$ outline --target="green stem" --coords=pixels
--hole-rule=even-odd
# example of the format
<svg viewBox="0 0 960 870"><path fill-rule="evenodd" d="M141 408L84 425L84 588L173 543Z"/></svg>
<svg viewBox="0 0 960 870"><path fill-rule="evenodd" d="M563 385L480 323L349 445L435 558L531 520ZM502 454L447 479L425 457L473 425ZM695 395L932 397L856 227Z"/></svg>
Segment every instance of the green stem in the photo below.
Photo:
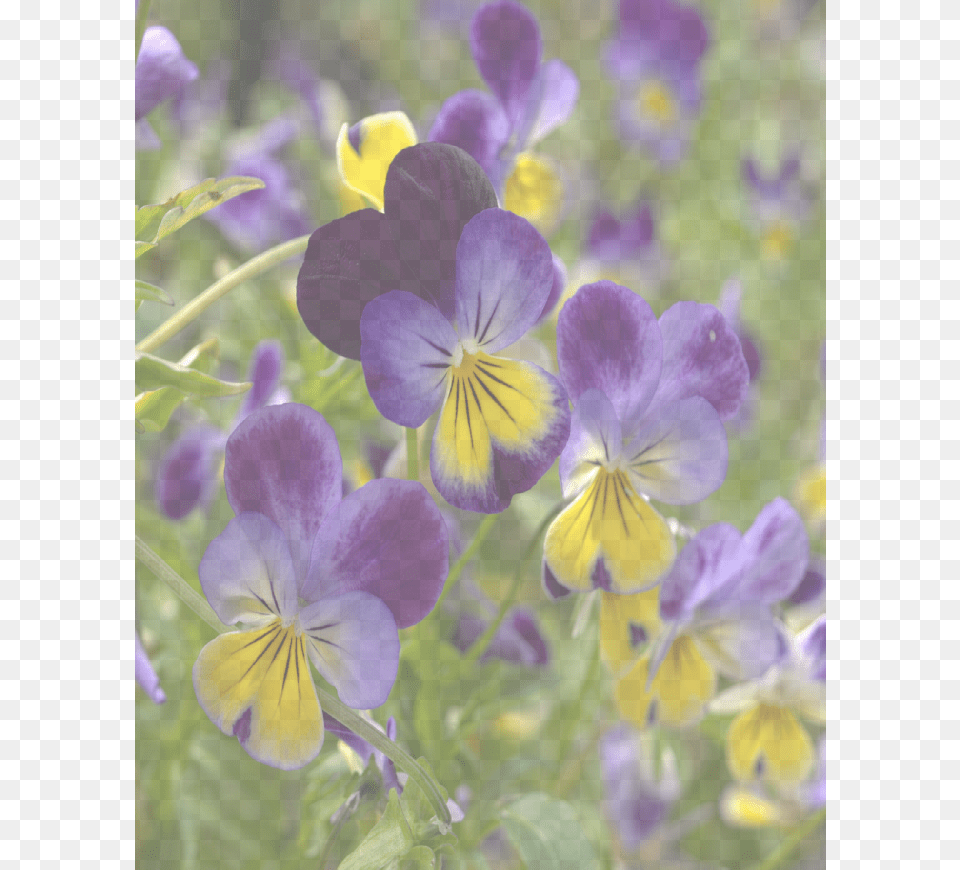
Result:
<svg viewBox="0 0 960 870"><path fill-rule="evenodd" d="M341 723L393 761L395 765L409 775L420 787L429 800L442 824L449 825L451 821L449 810L434 781L410 755L374 726L336 698L317 686L316 688L321 707Z"/></svg>
<svg viewBox="0 0 960 870"><path fill-rule="evenodd" d="M224 625L204 598L198 593L193 588L138 536L136 536L136 558L157 577L165 582L184 603L213 628L216 632L221 633L231 630L228 626Z"/></svg>
<svg viewBox="0 0 960 870"><path fill-rule="evenodd" d="M136 351L141 352L153 351L182 330L212 304L241 284L289 258L306 250L310 235L306 235L276 246L251 259L216 282L188 303L136 346Z"/></svg>
<svg viewBox="0 0 960 870"><path fill-rule="evenodd" d="M475 664L486 650L505 618L508 611L514 603L524 576L528 562L539 545L540 538L565 505L561 504L549 513L541 523L527 547L519 563L506 596L499 606L497 616L476 641L467 653L465 661L470 664Z"/></svg>
<svg viewBox="0 0 960 870"><path fill-rule="evenodd" d="M432 618L441 611L441 604L451 589L456 583L465 566L474 556L496 521L501 514L489 514L484 519L479 527L473 540L451 568L437 602L432 612Z"/></svg>
<svg viewBox="0 0 960 870"><path fill-rule="evenodd" d="M808 819L791 832L769 856L759 864L755 865L754 870L772 870L782 865L791 854L826 818L826 808L823 808Z"/></svg>
<svg viewBox="0 0 960 870"><path fill-rule="evenodd" d="M418 430L415 428L406 428L406 435L407 459L407 469L408 479L412 481L419 481L419 459Z"/></svg>
<svg viewBox="0 0 960 870"><path fill-rule="evenodd" d="M135 56L139 55L142 40L146 27L151 0L141 0L136 14L135 25Z"/></svg>

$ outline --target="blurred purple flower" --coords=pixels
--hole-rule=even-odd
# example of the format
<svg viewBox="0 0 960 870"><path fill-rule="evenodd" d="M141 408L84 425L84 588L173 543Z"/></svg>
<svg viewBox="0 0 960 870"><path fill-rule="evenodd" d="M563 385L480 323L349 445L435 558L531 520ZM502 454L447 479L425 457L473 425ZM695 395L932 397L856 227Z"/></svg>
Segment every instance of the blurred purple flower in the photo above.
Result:
<svg viewBox="0 0 960 870"><path fill-rule="evenodd" d="M339 86L333 82L319 77L304 57L304 50L295 42L282 42L269 63L269 74L271 78L281 83L300 99L316 139L326 151L332 153L345 113L345 99Z"/></svg>
<svg viewBox="0 0 960 870"><path fill-rule="evenodd" d="M138 632L135 636L135 679L155 704L163 704L166 700L166 696L161 687L159 678L144 648Z"/></svg>
<svg viewBox="0 0 960 870"><path fill-rule="evenodd" d="M762 240L764 251L769 257L782 258L787 254L796 236L798 227L808 216L812 200L801 173L801 161L796 153L784 157L779 166L771 175L763 175L754 158L747 156L742 160L741 171L746 190L750 218Z"/></svg>
<svg viewBox="0 0 960 870"><path fill-rule="evenodd" d="M206 505L216 488L220 461L229 434L252 412L267 405L284 403L289 400L289 392L279 384L284 364L283 349L278 342L262 341L254 348L247 376L252 385L229 429L225 431L207 424L202 424L190 427L172 444L158 466L155 483L155 496L160 510L171 520L183 519L196 508Z"/></svg>
<svg viewBox="0 0 960 870"><path fill-rule="evenodd" d="M703 18L696 8L675 3L670 0L619 0L619 28L606 50L605 64L618 89L618 116L622 137L646 148L663 164L671 164L682 158L687 151L694 122L700 110L702 100L700 70L701 61L710 44L710 36Z"/></svg>
<svg viewBox="0 0 960 870"><path fill-rule="evenodd" d="M539 628L535 614L527 608L516 606L509 611L479 661L498 659L506 662L529 667L548 667L550 660L550 654L545 640ZM480 593L480 606L488 612L482 615L475 612L464 612L460 615L453 640L454 645L462 652L466 652L487 629L496 615L497 608Z"/></svg>
<svg viewBox="0 0 960 870"><path fill-rule="evenodd" d="M198 72L196 65L185 57L177 40L167 28L160 26L151 26L145 30L135 69L135 112L137 147L146 150L158 149L161 143L145 117L165 100L177 97L188 83L197 78Z"/></svg>
<svg viewBox="0 0 960 870"><path fill-rule="evenodd" d="M182 140L194 138L202 132L216 129L215 123L222 117L227 105L227 95L231 74L231 66L228 60L218 58L210 62L204 75L187 83L174 98L171 107L171 114Z"/></svg>
<svg viewBox="0 0 960 870"><path fill-rule="evenodd" d="M271 246L309 233L314 225L303 202L298 183L290 169L281 159L281 153L298 134L297 125L289 119L278 118L264 126L256 140L239 154L228 167L225 174L229 176L249 176L261 179L266 184L263 188L246 192L224 202L205 214L238 250L249 252L259 252Z"/></svg>

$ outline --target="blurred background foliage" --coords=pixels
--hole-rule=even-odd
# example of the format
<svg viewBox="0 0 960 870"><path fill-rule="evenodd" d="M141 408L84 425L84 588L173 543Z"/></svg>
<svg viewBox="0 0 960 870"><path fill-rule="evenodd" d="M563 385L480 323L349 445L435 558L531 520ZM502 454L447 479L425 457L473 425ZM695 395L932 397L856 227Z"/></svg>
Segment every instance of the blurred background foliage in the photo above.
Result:
<svg viewBox="0 0 960 870"><path fill-rule="evenodd" d="M548 240L574 278L591 212L602 203L619 213L643 196L651 201L668 267L664 281L643 294L658 314L680 298L715 303L725 282L736 276L743 282L743 320L758 338L765 356L753 425L731 441L728 480L712 498L674 514L694 529L722 519L745 530L765 503L779 495L791 496L799 474L818 460L824 396L819 362L825 333L824 103L823 2L780 39L766 36L760 22L777 0L695 0L714 38L704 62L704 108L686 159L666 170L620 140L613 122L615 90L601 66L602 47L613 31L615 0L527 0L543 28L544 58L559 57L576 71L582 88L575 114L537 147L561 167L568 188L564 220ZM547 673L494 662L465 671L449 639L453 622L447 615L406 633L398 683L376 720L397 716L399 739L414 756L425 755L449 792L468 787L470 811L456 830L459 867L521 866L506 842L483 857L478 848L510 800L537 791L569 802L603 867L626 866L603 818L596 744L602 729L617 720L609 680L596 660L596 611L578 638L570 635L582 601L549 603L539 587L539 555L527 568L520 597L536 609L554 656ZM138 694L137 761L137 860L140 867L333 867L358 844L383 812L385 796L367 788L356 812L337 827L329 819L362 780L330 738L317 761L300 771L283 772L256 763L211 724L196 702L190 668L211 631L149 573L137 566L138 626L169 700L157 707ZM151 116L164 148L137 154L136 203L158 202L205 177L227 175L228 149L280 113L295 111L295 98L266 77L260 59L292 39L318 74L339 84L346 99L343 119L351 123L386 107L406 110L422 138L442 101L462 87L483 87L464 35L474 3L449 3L469 10L460 28L425 24L414 0L341 1L153 0L149 21L170 27L203 77L213 60L225 56L234 66L228 115L203 125L191 141L179 143L166 106ZM266 337L281 340L288 358L283 380L295 398L320 410L336 429L347 468L371 440L391 446L403 433L377 416L356 363L336 360L309 335L295 311L296 260L236 289L161 351L174 360L205 338L218 338L219 358L208 369L222 378L242 381L253 346ZM715 801L729 778L722 752L726 721L713 718L675 742L687 786L675 817L707 803L711 816L682 841L692 864L654 856L643 866L748 868L778 845L781 831L732 829L718 818ZM153 479L158 459L184 425L206 418L226 428L241 399L200 400L180 409L164 432L137 435L138 533L196 589L198 561L232 514L221 485L210 508L172 524L154 506ZM814 205L784 258L767 257L751 222L740 162L749 153L771 173L790 149L798 149ZM138 277L165 289L179 307L247 257L229 246L212 222L196 220L138 261ZM532 532L561 495L555 471L518 499L482 547L472 575L495 602L502 597ZM317 226L340 215L332 153L306 136L294 145L309 210ZM137 314L137 340L154 330L174 309L147 302ZM823 845L815 842L793 866L822 866ZM479 518L460 513L465 541L471 537ZM552 326L545 324L539 335L552 347Z"/></svg>

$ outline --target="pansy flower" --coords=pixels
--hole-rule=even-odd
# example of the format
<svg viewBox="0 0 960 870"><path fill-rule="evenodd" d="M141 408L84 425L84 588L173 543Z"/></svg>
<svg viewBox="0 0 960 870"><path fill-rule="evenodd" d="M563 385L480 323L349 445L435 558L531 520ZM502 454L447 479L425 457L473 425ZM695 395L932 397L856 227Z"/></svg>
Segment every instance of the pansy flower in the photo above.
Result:
<svg viewBox="0 0 960 870"><path fill-rule="evenodd" d="M763 371L763 358L758 340L751 328L744 324L741 315L741 307L743 288L741 281L735 278L728 281L722 289L717 307L737 334L747 363L751 388L748 392L737 415L728 422L729 429L742 432L751 425L754 415L757 398L755 385Z"/></svg>
<svg viewBox="0 0 960 870"><path fill-rule="evenodd" d="M262 341L256 346L252 355L247 376L252 385L241 405L229 429L225 431L209 424L200 424L188 427L170 447L158 465L155 484L156 501L163 514L171 520L181 520L196 508L206 505L216 489L220 462L229 433L254 411L268 405L284 403L289 400L289 391L279 385L284 363L283 349L279 343L272 341Z"/></svg>
<svg viewBox="0 0 960 870"><path fill-rule="evenodd" d="M741 171L746 190L749 216L760 238L764 254L771 259L782 259L788 254L795 240L799 226L807 217L810 207L810 196L801 174L801 162L798 154L791 154L784 157L777 169L768 175L764 172L753 157L747 156L742 160Z"/></svg>
<svg viewBox="0 0 960 870"><path fill-rule="evenodd" d="M695 7L676 3L671 0L620 0L617 33L608 46L605 58L607 69L618 87L618 118L622 137L646 148L663 164L675 163L686 153L692 129L702 102L700 64L711 42L704 19Z"/></svg>
<svg viewBox="0 0 960 870"><path fill-rule="evenodd" d="M452 506L489 514L505 510L514 495L529 490L555 461L570 431L567 395L556 378L533 364L496 355L519 340L539 320L554 288L554 263L549 247L537 231L522 218L497 208L491 185L478 165L459 148L427 142L400 152L387 173L384 213L369 209L346 216L314 232L298 280L298 308L309 330L336 353L361 359L369 393L382 416L402 426L417 428L439 409L440 413L431 451L431 476L439 492Z"/></svg>
<svg viewBox="0 0 960 870"><path fill-rule="evenodd" d="M177 97L186 85L198 77L199 73L195 64L186 58L177 39L166 27L152 26L145 29L135 68L135 114L137 147L146 150L157 149L162 144L145 117L166 100Z"/></svg>
<svg viewBox="0 0 960 870"><path fill-rule="evenodd" d="M135 636L135 678L137 682L155 704L163 704L166 700L166 696L160 685L160 681L155 669L152 664L142 643L139 632Z"/></svg>
<svg viewBox="0 0 960 870"><path fill-rule="evenodd" d="M470 89L459 92L444 102L429 133L429 141L445 142L463 148L482 166L491 179L504 208L522 216L546 232L556 221L562 204L562 184L556 169L529 149L569 117L578 99L579 81L569 66L556 59L542 62L542 40L538 21L524 6L511 0L501 0L480 6L470 24L470 47L478 70L491 92Z"/></svg>
<svg viewBox="0 0 960 870"><path fill-rule="evenodd" d="M672 725L684 725L696 720L715 690L717 673L735 680L755 679L783 654L783 630L772 609L792 592L804 574L808 557L808 541L801 518L785 499L776 499L764 508L743 537L733 526L719 522L704 529L686 545L660 586L660 618L663 626L649 653L616 683L615 695L623 716L641 724L663 721Z"/></svg>
<svg viewBox="0 0 960 870"><path fill-rule="evenodd" d="M824 725L826 716L826 617L822 616L796 637L791 638L785 655L757 679L733 686L713 699L709 710L721 714L738 713L729 728L726 741L728 767L738 780L748 783L760 780L780 789L793 789L811 773L814 763L814 746L807 730L799 720L804 719L815 725Z"/></svg>
<svg viewBox="0 0 960 870"><path fill-rule="evenodd" d="M480 661L495 659L528 667L548 667L550 660L550 653L534 613L525 607L515 606L510 609L481 657ZM452 643L462 652L467 652L486 630L496 615L496 608L478 588L475 592L476 604L472 609L460 612Z"/></svg>
<svg viewBox="0 0 960 870"><path fill-rule="evenodd" d="M649 305L633 291L605 280L581 287L558 317L558 355L561 379L576 408L570 438L560 458L560 478L565 498L574 498L546 531L542 584L551 597L598 588L621 595L654 587L673 562L676 547L670 526L646 500L651 497L669 504L693 504L719 488L726 475L727 443L722 419L736 413L747 385L747 369L737 337L715 307L691 302L676 303L657 320Z"/></svg>
<svg viewBox="0 0 960 870"><path fill-rule="evenodd" d="M448 569L448 538L440 513L421 485L411 481L375 480L343 499L341 458L334 432L320 414L300 404L263 407L244 420L227 441L224 477L228 500L237 515L208 547L198 567L201 586L216 615L226 624L244 623L242 630L220 635L203 648L192 670L199 705L224 733L235 736L254 759L282 769L300 768L318 755L323 739L324 725L309 663L336 689L343 704L363 710L383 704L392 689L399 662L399 629L416 624L430 612L439 597Z"/></svg>

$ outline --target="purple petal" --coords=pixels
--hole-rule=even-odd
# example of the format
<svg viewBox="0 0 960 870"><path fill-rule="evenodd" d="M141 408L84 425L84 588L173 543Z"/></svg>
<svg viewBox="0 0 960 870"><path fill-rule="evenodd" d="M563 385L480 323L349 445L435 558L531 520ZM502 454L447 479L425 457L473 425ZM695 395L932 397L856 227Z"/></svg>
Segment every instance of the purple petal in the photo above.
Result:
<svg viewBox="0 0 960 870"><path fill-rule="evenodd" d="M475 160L489 176L494 172L501 149L510 137L510 124L498 101L487 92L471 89L459 92L447 99L441 107L427 137L427 141L444 143L461 148Z"/></svg>
<svg viewBox="0 0 960 870"><path fill-rule="evenodd" d="M226 106L228 88L231 77L231 64L224 59L218 58L209 62L203 76L187 84L174 99L171 108L171 116L176 124L180 137L186 139L195 137L204 125L209 125L221 116Z"/></svg>
<svg viewBox="0 0 960 870"><path fill-rule="evenodd" d="M502 104L513 126L519 124L526 110L529 92L539 69L542 49L540 30L537 20L527 9L511 0L501 0L486 4L479 9L471 22L470 39L472 54L481 76Z"/></svg>
<svg viewBox="0 0 960 870"><path fill-rule="evenodd" d="M503 209L489 209L473 217L464 229L457 248L456 289L456 320L461 338L472 337L484 352L494 353L508 346L520 338L536 323L553 289L554 278L552 254L545 240L528 221Z"/></svg>
<svg viewBox="0 0 960 870"><path fill-rule="evenodd" d="M825 682L826 656L826 616L822 616L800 635L798 642L801 653L808 666L811 678Z"/></svg>
<svg viewBox="0 0 960 870"><path fill-rule="evenodd" d="M423 424L430 415L440 407L445 395L453 354L459 343L457 332L435 307L410 293L402 291L393 291L375 299L367 305L361 319L361 357L368 390L377 408L384 417L399 425L415 428Z"/></svg>
<svg viewBox="0 0 960 870"><path fill-rule="evenodd" d="M277 389L284 366L284 353L282 345L278 342L265 340L258 343L254 349L246 379L252 383L252 389L245 395L243 403L235 421L236 425L256 410L267 405Z"/></svg>
<svg viewBox="0 0 960 870"><path fill-rule="evenodd" d="M621 418L628 408L635 415L641 414L653 396L660 380L662 355L660 330L650 306L635 293L610 281L601 281L581 287L564 306L558 318L557 349L561 379L574 403L586 389L598 388L610 399Z"/></svg>
<svg viewBox="0 0 960 870"><path fill-rule="evenodd" d="M513 608L499 628L480 660L496 659L529 667L543 667L549 663L549 651L533 614L524 608ZM469 614L461 614L453 644L465 653L488 627L488 620Z"/></svg>
<svg viewBox="0 0 960 870"><path fill-rule="evenodd" d="M655 404L701 395L716 409L722 419L728 419L735 414L744 398L749 384L749 371L738 339L734 331L717 309L710 305L693 302L678 302L660 317L659 324L663 342L663 367L660 385L654 400Z"/></svg>
<svg viewBox="0 0 960 870"><path fill-rule="evenodd" d="M785 604L794 605L806 604L823 597L825 590L825 562L818 557L811 557L806 570L801 580L785 600Z"/></svg>
<svg viewBox="0 0 960 870"><path fill-rule="evenodd" d="M355 591L367 593L383 600L392 613L400 629L419 623L434 608L448 573L449 539L445 523L438 509L422 485L417 482L380 479L372 481L348 496L320 527L313 546L309 575L305 587L305 596L329 595Z"/></svg>
<svg viewBox="0 0 960 870"><path fill-rule="evenodd" d="M576 402L571 424L571 435L560 456L559 471L563 495L569 497L581 490L594 475L599 464L616 462L620 456L622 448L621 425L611 402L600 390L590 389L584 392Z"/></svg>
<svg viewBox="0 0 960 870"><path fill-rule="evenodd" d="M690 630L695 636L698 647L710 663L722 674L733 680L750 680L760 678L782 656L781 629L776 620L762 604L741 601L719 608L707 608L704 614Z"/></svg>
<svg viewBox="0 0 960 870"><path fill-rule="evenodd" d="M177 40L167 28L160 26L151 26L145 30L136 63L135 76L135 120L139 121L166 99L177 96L187 83L197 78L199 74L196 65L185 57Z"/></svg>
<svg viewBox="0 0 960 870"><path fill-rule="evenodd" d="M576 104L579 94L579 81L573 70L560 60L554 59L541 64L537 78L532 87L527 109L530 116L523 125L524 129L518 135L518 141L526 148L540 141L554 129L568 119Z"/></svg>
<svg viewBox="0 0 960 870"><path fill-rule="evenodd" d="M163 704L166 700L166 696L161 687L159 678L142 644L139 633L136 633L135 638L136 643L135 652L135 679L155 704Z"/></svg>
<svg viewBox="0 0 960 870"><path fill-rule="evenodd" d="M621 38L637 43L651 45L651 51L662 63L680 67L694 66L701 60L710 43L710 37L703 19L695 7L675 3L670 0L619 0L619 16Z"/></svg>
<svg viewBox="0 0 960 870"><path fill-rule="evenodd" d="M402 150L393 161L387 173L384 194L387 223L400 265L394 268L403 281L385 288L407 290L434 304L452 322L456 310L455 285L457 246L465 226L477 213L497 206L496 194L486 174L477 162L461 149L438 142L427 142Z"/></svg>
<svg viewBox="0 0 960 870"><path fill-rule="evenodd" d="M573 590L560 584L553 572L549 567L545 559L542 561L542 571L541 573L542 585L545 591L550 598L556 600L569 596Z"/></svg>
<svg viewBox="0 0 960 870"><path fill-rule="evenodd" d="M682 550L669 574L663 580L660 587L660 615L665 620L676 621L692 613L698 605L709 598L717 587L724 582L740 564L739 547L742 535L734 526L724 523L718 523L707 527L697 534Z"/></svg>
<svg viewBox="0 0 960 870"><path fill-rule="evenodd" d="M742 573L732 579L723 592L727 595L735 595L741 600L759 601L765 604L778 603L787 597L801 580L807 567L809 555L809 541L803 521L795 509L784 498L777 498L765 506L743 538L742 544L745 567Z"/></svg>
<svg viewBox="0 0 960 870"><path fill-rule="evenodd" d="M552 313L564 290L567 284L567 269L563 262L556 254L552 254L553 268L553 281L551 289L537 322L536 326L541 323Z"/></svg>
<svg viewBox="0 0 960 870"><path fill-rule="evenodd" d="M607 208L599 208L594 214L587 235L585 247L585 252L588 257L605 260L620 258L620 222Z"/></svg>
<svg viewBox="0 0 960 870"><path fill-rule="evenodd" d="M201 587L212 608L224 624L231 625L241 621L254 624L262 623L277 618L290 619L297 613L297 580L289 546L282 530L269 518L259 513L245 512L232 519L221 534L209 544L199 564L198 571Z"/></svg>
<svg viewBox="0 0 960 870"><path fill-rule="evenodd" d="M255 412L240 424L227 441L224 479L229 502L236 512L253 511L269 516L285 534L295 566L298 585L304 581L314 537L325 515L339 503L342 491L342 462L334 431L319 413L305 406L293 403L266 407Z"/></svg>
<svg viewBox="0 0 960 870"><path fill-rule="evenodd" d="M157 471L155 490L158 505L165 516L172 520L181 520L199 506L206 504L216 488L218 480L218 459L224 448L226 437L218 428L202 425L187 430L171 446L161 461Z"/></svg>
<svg viewBox="0 0 960 870"><path fill-rule="evenodd" d="M373 756L383 778L385 790L396 789L398 794L402 794L403 789L398 780L394 763L365 740L346 727L335 718L324 712L323 716L324 728L326 732L330 732L353 749L365 764ZM390 717L387 722L385 733L390 740L395 740L396 732L396 723L394 717Z"/></svg>
<svg viewBox="0 0 960 870"><path fill-rule="evenodd" d="M726 431L716 411L704 398L694 397L658 406L655 412L645 418L623 451L636 491L669 504L692 504L702 500L720 488L726 476L728 451Z"/></svg>
<svg viewBox="0 0 960 870"><path fill-rule="evenodd" d="M299 615L310 659L320 673L336 689L342 703L357 709L371 709L385 702L395 682L398 667L400 643L396 624L389 608L377 597L361 592L349 592L342 595L322 598L303 608Z"/></svg>
<svg viewBox="0 0 960 870"><path fill-rule="evenodd" d="M162 143L151 125L145 117L136 122L135 131L136 149L148 151L151 150L158 150L162 147Z"/></svg>
<svg viewBox="0 0 960 870"><path fill-rule="evenodd" d="M400 276L402 268L397 247L390 235L385 215L373 209L363 209L320 227L311 236L297 280L297 307L306 327L321 343L341 356L357 360L361 358L360 320L365 306L370 300L401 285Z"/></svg>

